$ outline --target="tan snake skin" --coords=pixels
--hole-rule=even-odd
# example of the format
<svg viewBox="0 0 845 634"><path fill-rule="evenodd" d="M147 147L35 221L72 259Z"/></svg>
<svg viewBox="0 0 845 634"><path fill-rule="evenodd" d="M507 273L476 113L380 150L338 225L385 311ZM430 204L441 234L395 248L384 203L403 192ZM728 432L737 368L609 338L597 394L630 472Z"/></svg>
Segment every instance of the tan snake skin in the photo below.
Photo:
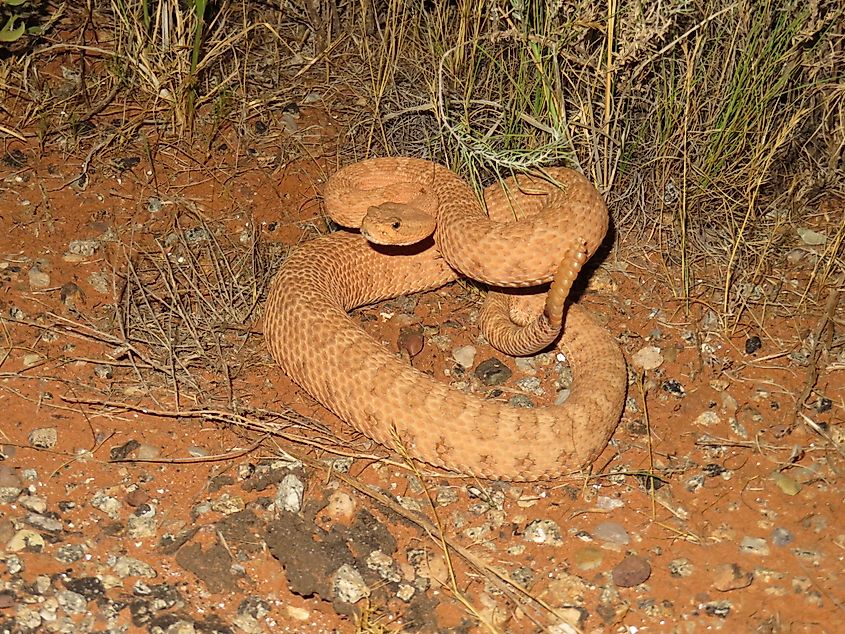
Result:
<svg viewBox="0 0 845 634"><path fill-rule="evenodd" d="M435 238L410 246L373 246L357 233L337 232L305 243L291 253L272 282L265 311L264 328L268 349L287 374L321 403L366 436L391 448L399 442L411 457L464 474L495 479L523 481L550 479L590 464L605 447L621 416L627 381L625 361L615 340L575 303L566 311L563 335L558 343L571 365L574 378L569 398L561 405L521 409L456 390L405 363L362 330L347 314L350 309L389 298L436 288L464 274L494 287L530 286L550 281L564 254L571 254L573 235L583 239L591 256L607 232L607 211L601 196L584 177L570 170L549 170L564 189L530 178L511 179L509 194L496 184L485 191L485 201L498 217L530 215L516 223L493 222L486 216L470 188L447 168L417 158L372 159L346 167L331 178L324 192L327 210L341 225L356 226L369 208L389 200L411 204L415 199L434 200L437 214Z"/></svg>

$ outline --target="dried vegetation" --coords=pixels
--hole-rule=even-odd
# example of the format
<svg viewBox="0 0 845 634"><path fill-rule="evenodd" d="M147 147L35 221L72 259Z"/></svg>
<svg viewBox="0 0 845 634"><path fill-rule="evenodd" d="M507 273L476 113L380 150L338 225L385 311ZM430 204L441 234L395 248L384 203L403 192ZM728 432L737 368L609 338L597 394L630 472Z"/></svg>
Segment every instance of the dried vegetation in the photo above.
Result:
<svg viewBox="0 0 845 634"><path fill-rule="evenodd" d="M280 4L113 0L84 7L2 0L2 18L15 15L0 65L5 123L0 131L9 140L37 134L42 144L59 142L66 152L101 160L124 143L190 141L196 151L208 153L223 129L246 135L250 120L279 121L286 104L317 100L346 121L348 134L340 141L344 161L372 154L412 154L444 160L481 186L497 176L550 164L571 163L588 173L609 198L619 234L659 257L677 298L712 305L729 331L753 308L756 319L768 307L797 309L825 298L826 286L839 282L845 225L841 217L845 113L845 7L834 1L755 0L649 3L626 1L487 2L468 0L447 3L308 0ZM796 229L819 233L825 244L807 256L814 259L813 272L797 286L781 283L786 255L807 245L796 238Z"/></svg>

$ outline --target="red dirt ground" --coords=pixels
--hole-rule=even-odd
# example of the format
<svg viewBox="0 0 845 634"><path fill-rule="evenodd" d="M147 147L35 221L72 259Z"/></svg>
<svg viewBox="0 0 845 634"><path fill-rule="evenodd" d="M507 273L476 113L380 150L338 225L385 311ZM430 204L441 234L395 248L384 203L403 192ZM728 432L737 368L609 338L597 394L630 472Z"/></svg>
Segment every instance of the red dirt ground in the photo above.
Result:
<svg viewBox="0 0 845 634"><path fill-rule="evenodd" d="M617 337L630 364L642 348L657 347L664 361L654 370L632 368L628 407L610 445L588 474L549 483L512 485L414 474L401 458L357 436L290 382L272 362L257 336L248 345L259 356L232 381L237 400L247 407L277 409L286 406L325 425L328 431L295 432L311 444L268 438L247 428L82 403L85 399L176 411L173 393L164 382L147 395L129 368L113 366L113 374L95 371L116 346L82 336L88 327L119 337L112 314L129 246L173 233L177 215L191 208L237 237L251 219L267 243L291 246L325 228L318 195L326 176L336 168L318 149L334 132L322 116L308 143L314 160L285 161L278 136L248 140L250 151L235 157L232 142L204 157L162 145L151 164L137 144L96 165L84 190L74 185L83 159L13 141L4 152L21 151L21 165L0 165L0 362L0 452L0 631L71 631L190 631L355 632L350 606L321 595L299 596L266 540L265 527L287 516L271 503L274 492L246 487L251 471L287 452L306 463L292 472L306 484L300 516L324 544L335 527L354 550L359 539L352 518L328 505L329 496L370 512L397 542L390 557L401 581L384 580L378 592L354 606L379 621L358 631L482 632L477 615L498 632L570 632L572 623L589 632L836 632L845 612L845 529L841 475L845 466L845 353L840 344L812 359L812 336L823 322L825 296L794 314L789 306L775 306L726 335L705 304L695 303L689 312L670 294L662 258L630 240L610 249L582 300ZM475 363L496 355L514 371L503 398L523 375L512 360L480 344L474 322L481 294L459 284L420 296L415 306L400 301L358 311L361 325L395 349L401 327L422 326L426 348L412 363L446 381L453 349L469 343L479 348ZM450 587L439 536L425 531L432 524L476 561L477 568L450 546L456 586ZM115 450L134 440L148 446L154 460L113 461ZM808 257L781 272L799 294L813 266ZM649 570L642 583L619 584L628 558ZM531 541L540 519L558 526L561 540ZM357 456L346 475L331 473L324 460L346 454ZM30 434L41 427L56 430L55 445L34 448ZM843 212L830 200L815 229L822 232ZM819 377L796 418L793 411L814 366ZM98 240L95 253L69 254L72 240ZM178 590L178 600L151 600L159 583ZM526 592L496 582L492 569L521 582ZM138 156L141 162L121 173L118 159ZM403 583L415 590L411 601L395 597ZM125 570L126 556L150 565ZM168 536L182 536L186 545L168 548ZM749 338L760 337L760 349L746 353ZM538 369L548 388L552 363ZM414 567L420 548L431 560ZM150 197L161 199L161 210L151 212ZM841 328L841 311L833 312L835 327Z"/></svg>

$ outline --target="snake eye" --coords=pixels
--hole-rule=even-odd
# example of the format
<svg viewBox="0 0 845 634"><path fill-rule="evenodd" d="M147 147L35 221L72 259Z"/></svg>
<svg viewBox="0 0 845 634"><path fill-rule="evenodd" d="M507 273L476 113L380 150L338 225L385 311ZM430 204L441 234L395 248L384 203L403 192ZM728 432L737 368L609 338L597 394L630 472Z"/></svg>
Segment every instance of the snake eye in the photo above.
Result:
<svg viewBox="0 0 845 634"><path fill-rule="evenodd" d="M398 220L394 220L391 225L394 230L399 230L401 226L401 222Z"/></svg>

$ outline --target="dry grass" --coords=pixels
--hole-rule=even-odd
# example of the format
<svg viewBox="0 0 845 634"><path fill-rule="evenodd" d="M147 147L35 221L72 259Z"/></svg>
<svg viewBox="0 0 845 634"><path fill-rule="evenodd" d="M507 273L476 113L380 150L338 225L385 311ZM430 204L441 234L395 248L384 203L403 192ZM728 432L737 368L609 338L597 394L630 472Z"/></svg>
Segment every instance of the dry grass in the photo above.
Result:
<svg viewBox="0 0 845 634"><path fill-rule="evenodd" d="M528 3L522 13L513 4L467 1L401 13L404 3L390 3L379 44L366 49L369 75L379 80L355 86L358 98L369 106L350 128L351 153L356 157L372 153L411 153L443 159L481 184L508 171L567 161L581 168L607 194L619 233L664 260L667 283L687 305L702 300L716 307L726 329L734 329L749 309L761 313L784 304L796 309L827 294L824 287L842 273L844 224L811 216L819 201L845 198L843 179L845 68L845 9L839 3L742 0L726 6L718 2L648 4L610 1L604 6L584 2ZM788 250L802 246L795 229L821 226L829 239L798 289L778 283Z"/></svg>
<svg viewBox="0 0 845 634"><path fill-rule="evenodd" d="M172 232L160 240L156 239L154 248L145 251L138 244L126 245L125 278L117 305L117 323L126 346L126 358L141 386L169 387L176 409L184 408L183 397L192 399L194 405L209 406L216 401L238 411L234 379L253 361L255 333L251 329L268 283L281 255L274 256L257 240L257 232L252 225L236 241L229 237L222 223L211 223L195 212L181 212L174 219ZM144 389L145 394L153 394L158 390Z"/></svg>
<svg viewBox="0 0 845 634"><path fill-rule="evenodd" d="M560 163L572 163L589 175L609 199L619 234L663 260L667 283L688 306L702 300L717 309L727 330L734 328L751 308L757 319L772 307L814 304L841 271L845 225L813 215L820 202L845 198L843 159L845 148L845 7L834 0L755 0L648 3L614 0L599 4L578 0L515 3L461 0L451 3L388 1L282 3L281 8L257 3L114 0L90 10L30 3L13 9L46 34L21 36L0 60L0 83L5 120L0 135L25 139L33 133L78 155L94 145L97 155L137 142L137 132L187 139L194 132L205 153L224 127L244 134L249 120L277 121L285 103L319 98L348 124L341 143L344 162L372 154L410 154L443 160L481 186L513 171ZM802 246L795 229L814 228L827 236L825 247L813 250L814 267L796 288L777 283L788 250ZM106 144L94 122L118 122Z"/></svg>

